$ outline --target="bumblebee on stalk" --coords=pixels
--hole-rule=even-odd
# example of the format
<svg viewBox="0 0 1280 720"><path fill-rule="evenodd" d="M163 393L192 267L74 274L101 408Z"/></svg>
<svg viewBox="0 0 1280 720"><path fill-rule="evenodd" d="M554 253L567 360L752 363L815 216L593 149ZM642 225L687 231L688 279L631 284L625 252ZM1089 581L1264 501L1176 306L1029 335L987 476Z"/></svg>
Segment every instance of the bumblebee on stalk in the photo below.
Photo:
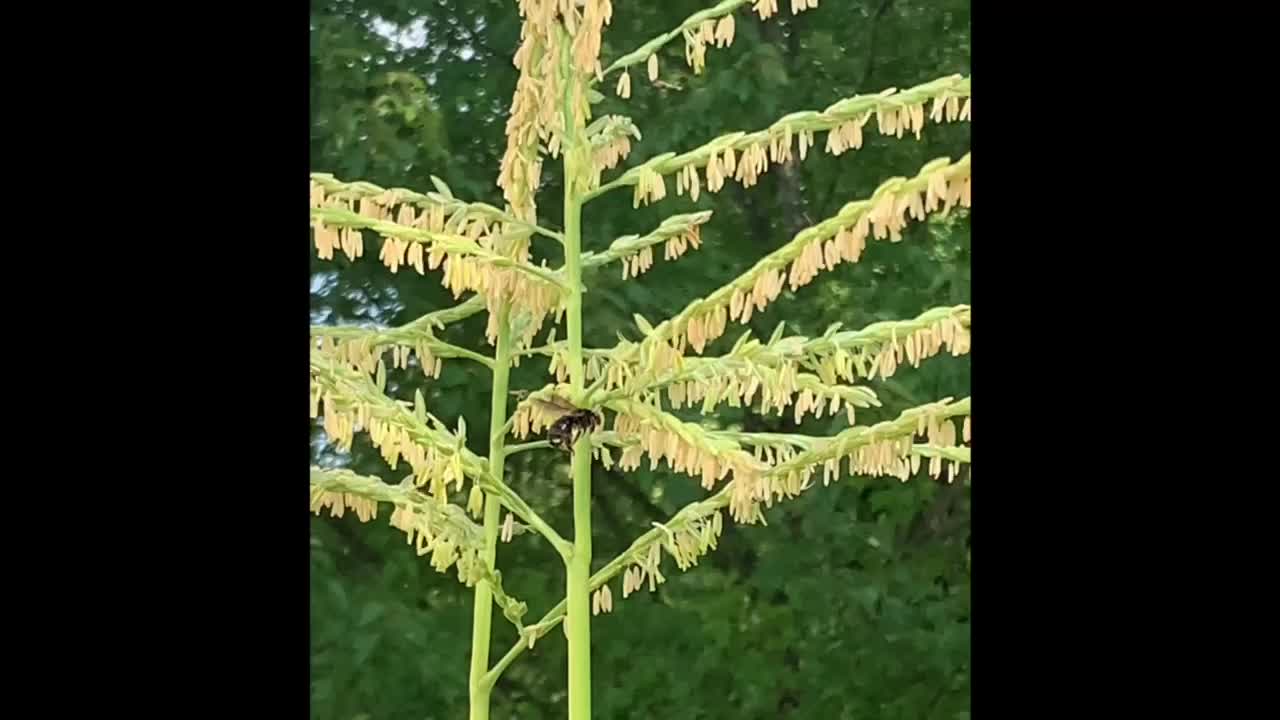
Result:
<svg viewBox="0 0 1280 720"><path fill-rule="evenodd" d="M547 433L547 438L551 447L570 453L573 447L581 437L602 427L604 418L594 411L577 407L555 394L551 394L545 398L529 397L528 391L523 390L510 392L514 396L523 399L527 398L541 414L552 420Z"/></svg>

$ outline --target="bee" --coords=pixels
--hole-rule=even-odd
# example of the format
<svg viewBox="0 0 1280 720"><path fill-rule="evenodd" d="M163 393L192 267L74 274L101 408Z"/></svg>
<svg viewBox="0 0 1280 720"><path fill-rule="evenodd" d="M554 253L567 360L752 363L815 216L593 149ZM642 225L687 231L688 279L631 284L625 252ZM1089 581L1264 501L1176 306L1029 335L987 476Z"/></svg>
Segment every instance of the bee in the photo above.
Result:
<svg viewBox="0 0 1280 720"><path fill-rule="evenodd" d="M600 428L603 424L602 416L591 410L578 408L556 395L552 395L547 399L529 398L543 414L555 418L546 434L551 447L571 453L573 447L582 436Z"/></svg>

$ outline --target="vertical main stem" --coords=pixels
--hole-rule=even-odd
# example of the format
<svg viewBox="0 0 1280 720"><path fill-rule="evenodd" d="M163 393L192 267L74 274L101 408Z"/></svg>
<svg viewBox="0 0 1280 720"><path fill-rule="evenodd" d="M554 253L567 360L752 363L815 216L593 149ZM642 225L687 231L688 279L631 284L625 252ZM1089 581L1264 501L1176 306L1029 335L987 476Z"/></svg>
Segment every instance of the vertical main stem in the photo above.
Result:
<svg viewBox="0 0 1280 720"><path fill-rule="evenodd" d="M566 631L568 639L568 664L569 720L589 720L591 713L591 689L589 584L592 555L591 502L591 441L585 436L574 446L572 463L573 477L574 546L567 567L567 600ZM564 225L565 267L570 291L567 310L569 352L569 369L573 402L582 402L584 383L582 344L581 224L581 198L578 192L580 170L574 160L576 149L571 143L564 155L565 182ZM574 120L566 102L566 126L570 126Z"/></svg>
<svg viewBox="0 0 1280 720"><path fill-rule="evenodd" d="M588 586L591 576L591 437L582 437L573 450L573 554L568 561L568 613L564 619L568 636L568 717L572 720L589 720L591 715L591 618ZM568 304L568 342L570 346L570 381L575 400L580 402L582 393L582 291L580 258L582 203L568 189L564 193L564 251L572 295ZM566 187L572 188L575 183L569 182Z"/></svg>
<svg viewBox="0 0 1280 720"><path fill-rule="evenodd" d="M511 354L511 342L509 326L509 303L503 302L499 307L496 320L497 324L496 356L493 369L489 456L489 469L493 477L500 479L504 477L506 408ZM492 592L487 582L478 582L474 593L473 630L470 675L470 720L488 720L492 686L484 680L489 665L491 622L493 609ZM486 494L484 506L483 530L484 540L483 560L488 567L494 568L501 504L497 496Z"/></svg>

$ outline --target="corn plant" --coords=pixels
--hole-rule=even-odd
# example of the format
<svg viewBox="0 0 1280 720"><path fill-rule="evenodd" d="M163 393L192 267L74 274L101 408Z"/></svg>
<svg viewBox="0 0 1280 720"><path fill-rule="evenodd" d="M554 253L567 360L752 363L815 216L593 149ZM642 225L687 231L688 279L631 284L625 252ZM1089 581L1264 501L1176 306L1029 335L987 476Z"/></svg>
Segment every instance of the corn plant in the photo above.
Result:
<svg viewBox="0 0 1280 720"><path fill-rule="evenodd" d="M870 241L899 242L905 224L970 206L970 157L935 159L910 176L887 179L872 193L798 233L741 275L655 325L637 314L636 328L611 347L583 347L583 268L617 263L624 278L638 277L651 267L659 244L668 262L699 248L712 212L674 214L645 234L620 237L598 250L584 250L583 209L604 194L629 187L636 208L679 196L718 192L730 181L750 189L771 166L802 162L825 133L824 151L836 156L861 148L865 132L919 137L929 123L968 121L971 81L961 75L839 100L823 110L791 113L762 129L727 133L691 150L664 153L616 173L641 131L625 115L593 115L605 87L625 101L642 79L661 84L658 50L680 38L693 73L704 73L709 49L731 45L744 5L764 23L779 12L778 0L724 0L602 67L600 42L613 10L611 0L519 0L524 29L513 61L520 72L506 129L507 146L497 177L505 207L460 199L437 177L431 190L392 189L313 172L309 199L314 241L320 259L363 257L367 237L380 237L379 259L392 272L437 273L459 303L396 328L312 327L311 416L320 417L330 442L349 451L355 432L366 433L392 469L408 465L399 482L313 466L311 510L374 520L382 503L393 506L389 521L440 573L452 571L475 594L470 673L470 718L488 718L491 693L506 668L560 624L568 643L568 715L573 720L591 717L591 616L611 611L616 600L663 583L668 558L683 572L714 548L725 522L762 523L766 507L848 474L910 479L926 463L929 475L953 483L970 460L970 399L941 398L874 425L857 425L857 410L881 405L869 383L943 352L965 355L970 349L970 307L933 307L918 316L848 330L834 323L820 337L787 336L783 322L765 341L744 332L723 355L703 355L734 321L745 324L787 289L798 291L823 271L857 261ZM646 458L705 487L707 495L639 535L626 551L592 571L591 485L593 464L633 471ZM420 388L411 401L386 394L387 368L420 368L423 383L439 376L444 360L480 363L492 372L488 456L469 451L465 421L452 425L429 412ZM526 604L505 591L496 549L519 533L537 535L557 552L565 566L565 599L530 623ZM527 451L566 452L572 479L573 531L563 536L504 481L505 458ZM723 403L767 413L847 415L849 428L830 437L713 430L674 413L695 406L709 416ZM547 158L559 161L563 174L563 228L540 224L536 200ZM448 324L485 312L490 355L443 342L436 334ZM509 371L524 358L545 359L551 382L513 395ZM490 639L495 605L520 639L494 661ZM564 266L553 268L531 260L532 243L560 244ZM790 0L792 14L818 7L818 0Z"/></svg>

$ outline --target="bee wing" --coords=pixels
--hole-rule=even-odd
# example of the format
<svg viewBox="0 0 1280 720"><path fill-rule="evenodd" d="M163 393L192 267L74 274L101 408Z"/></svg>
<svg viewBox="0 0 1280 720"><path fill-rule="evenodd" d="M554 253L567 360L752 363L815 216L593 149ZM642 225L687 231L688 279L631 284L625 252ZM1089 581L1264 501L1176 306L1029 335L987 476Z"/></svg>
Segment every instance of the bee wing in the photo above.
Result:
<svg viewBox="0 0 1280 720"><path fill-rule="evenodd" d="M573 411L573 407L563 403L557 398L553 397L547 400L536 398L530 398L530 402L542 413L548 416L554 421Z"/></svg>

